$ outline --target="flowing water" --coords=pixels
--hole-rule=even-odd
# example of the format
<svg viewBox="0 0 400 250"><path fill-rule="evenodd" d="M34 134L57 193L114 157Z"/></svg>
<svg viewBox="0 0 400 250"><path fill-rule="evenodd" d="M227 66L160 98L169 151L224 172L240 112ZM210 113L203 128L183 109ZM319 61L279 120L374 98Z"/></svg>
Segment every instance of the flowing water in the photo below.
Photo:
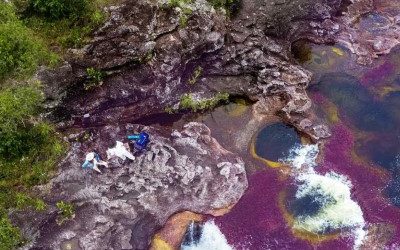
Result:
<svg viewBox="0 0 400 250"><path fill-rule="evenodd" d="M214 137L226 148L240 155L247 163L249 187L242 198L229 213L221 217L209 218L198 232L191 224L184 240L183 249L356 249L400 249L400 47L395 49L388 55L377 59L372 66L361 66L356 63L356 58L345 49L338 46L317 45L299 41L293 46L293 53L301 65L314 73L308 92L314 104L314 110L320 118L325 120L332 130L332 136L323 144L312 144L293 129L276 119L263 121L265 125L260 128L259 123L253 119L250 106L240 101L216 109L210 114L198 116L195 120L203 122L210 128ZM363 26L371 28L378 27L384 22L378 16L371 14L361 21Z"/></svg>
<svg viewBox="0 0 400 250"><path fill-rule="evenodd" d="M400 248L400 82L400 48L395 49L392 53L377 60L374 65L367 67L358 66L349 52L338 46L325 46L300 43L298 49L304 50L302 61L303 66L315 74L308 91L315 104L314 108L319 116L329 124L332 131L332 137L322 146L304 143L294 129L281 123L269 124L259 131L252 145L258 164L264 166L249 174L249 189L232 211L224 216L215 218L216 223L232 247L239 249L352 249L360 247L363 243L370 247L375 246L380 249L385 246L394 249Z"/></svg>

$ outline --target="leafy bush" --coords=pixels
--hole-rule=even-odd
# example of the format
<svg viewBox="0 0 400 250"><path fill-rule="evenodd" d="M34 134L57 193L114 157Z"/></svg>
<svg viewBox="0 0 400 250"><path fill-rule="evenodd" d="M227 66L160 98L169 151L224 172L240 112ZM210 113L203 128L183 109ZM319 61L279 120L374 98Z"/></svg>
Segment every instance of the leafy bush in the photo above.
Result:
<svg viewBox="0 0 400 250"><path fill-rule="evenodd" d="M1 92L0 93L0 158L8 160L23 156L25 154L29 153L30 148L32 148L42 141L40 137L40 132L37 125L29 123L28 121L32 116L36 114L38 110L38 106L42 100L42 94L34 87L27 86L29 87L9 88Z"/></svg>
<svg viewBox="0 0 400 250"><path fill-rule="evenodd" d="M33 73L39 62L45 60L48 55L42 43L36 39L34 35L27 28L23 26L21 22L17 20L15 14L11 5L0 1L0 80L4 79L7 76L14 75L12 74L24 75Z"/></svg>
<svg viewBox="0 0 400 250"><path fill-rule="evenodd" d="M15 207L21 210L30 207L34 208L37 211L44 211L46 208L46 203L42 200L37 198L33 198L30 196L24 193L16 193L15 196Z"/></svg>
<svg viewBox="0 0 400 250"><path fill-rule="evenodd" d="M208 0L208 1L213 7L217 9L221 8L226 10L227 14L230 15L237 11L239 7L240 3L240 0Z"/></svg>
<svg viewBox="0 0 400 250"><path fill-rule="evenodd" d="M3 216L0 217L0 250L7 250L14 249L20 244L22 240L21 235L19 229L13 226L10 221L7 217L3 215Z"/></svg>
<svg viewBox="0 0 400 250"><path fill-rule="evenodd" d="M65 222L65 221L73 218L75 213L74 206L70 203L62 201L60 201L56 203L56 205L59 211L60 216L58 219L58 223L61 224Z"/></svg>
<svg viewBox="0 0 400 250"><path fill-rule="evenodd" d="M45 40L50 47L57 48L77 48L83 46L88 40L88 38L92 31L100 25L105 19L105 15L102 10L105 5L114 0L95 0L91 1L87 0L74 0L70 1L66 0L28 0L32 2L31 7L22 15L25 25L33 30ZM52 7L61 9L62 10L57 12L48 14L45 10ZM75 12L69 12L74 9L80 9ZM56 13L70 13L68 14L54 14ZM36 7L32 7L35 2ZM51 4L55 2L58 4ZM63 7L58 7L62 5Z"/></svg>
<svg viewBox="0 0 400 250"><path fill-rule="evenodd" d="M13 5L7 3L2 1L0 1L0 23L5 23L18 20L17 19L17 18L14 11Z"/></svg>
<svg viewBox="0 0 400 250"><path fill-rule="evenodd" d="M87 68L86 71L88 78L88 82L87 82L84 84L85 90L89 90L96 87L101 86L103 83L104 73L101 71L94 68Z"/></svg>
<svg viewBox="0 0 400 250"><path fill-rule="evenodd" d="M90 0L30 0L29 12L30 10L34 15L39 15L51 20L59 20L64 18L73 19L78 19L87 13L89 9L90 5Z"/></svg>

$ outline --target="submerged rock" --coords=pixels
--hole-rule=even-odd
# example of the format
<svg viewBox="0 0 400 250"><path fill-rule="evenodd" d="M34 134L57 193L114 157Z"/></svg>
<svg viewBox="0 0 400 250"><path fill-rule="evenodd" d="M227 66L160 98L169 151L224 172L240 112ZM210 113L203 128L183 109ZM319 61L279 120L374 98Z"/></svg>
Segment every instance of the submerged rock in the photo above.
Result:
<svg viewBox="0 0 400 250"><path fill-rule="evenodd" d="M151 127L141 127L129 124L123 127L106 126L92 131L92 137L86 142L73 142L69 154L61 165L59 172L47 188L51 193L44 199L52 205L59 200L66 200L76 205L75 218L61 225L56 224L55 213L48 214L39 227L33 227L30 221L20 221L21 227L33 230L28 237L37 236L32 246L39 248L59 249L65 241L74 241L82 249L147 249L154 232L160 228L171 215L180 211L188 210L204 214L210 213L215 209L227 207L237 202L247 187L247 181L243 160L221 147L217 141L210 136L210 131L205 125L198 123L187 123L182 131L174 131L169 137L163 132ZM137 154L134 161L127 160L123 162L114 157L109 163L109 169L103 169L103 174L98 174L93 171L87 172L80 167L82 158L89 149L95 149L104 157L106 150L117 138L122 138L128 133L143 129L152 135L148 150Z"/></svg>

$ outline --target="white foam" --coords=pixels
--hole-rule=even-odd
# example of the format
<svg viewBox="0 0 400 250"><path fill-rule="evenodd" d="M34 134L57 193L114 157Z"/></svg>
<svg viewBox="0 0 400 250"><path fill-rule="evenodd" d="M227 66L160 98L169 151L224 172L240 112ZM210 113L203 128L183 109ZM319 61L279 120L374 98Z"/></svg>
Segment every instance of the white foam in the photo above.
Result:
<svg viewBox="0 0 400 250"><path fill-rule="evenodd" d="M319 151L318 145L314 144L310 144L308 145L298 145L291 149L289 153L289 156L285 159L281 159L280 161L290 165L291 166L296 169L299 169L303 167L312 168L316 166L316 161Z"/></svg>
<svg viewBox="0 0 400 250"><path fill-rule="evenodd" d="M234 248L228 244L226 237L224 236L220 230L217 225L215 225L214 221L207 221L204 225L203 227L201 236L199 241L197 244L189 245L190 246L183 245L181 249L184 250L234 250Z"/></svg>
<svg viewBox="0 0 400 250"><path fill-rule="evenodd" d="M345 176L332 172L322 175L313 172L299 174L296 179L301 182L295 195L297 199L309 195L311 195L327 197L323 202L323 206L317 214L310 216L300 216L295 219L294 228L304 230L315 233L319 233L331 229L339 230L342 229L349 229L352 231L354 238L354 248L358 248L362 243L366 235L366 231L363 229L365 225L365 221L363 217L363 213L359 205L351 199L351 192L352 184Z"/></svg>

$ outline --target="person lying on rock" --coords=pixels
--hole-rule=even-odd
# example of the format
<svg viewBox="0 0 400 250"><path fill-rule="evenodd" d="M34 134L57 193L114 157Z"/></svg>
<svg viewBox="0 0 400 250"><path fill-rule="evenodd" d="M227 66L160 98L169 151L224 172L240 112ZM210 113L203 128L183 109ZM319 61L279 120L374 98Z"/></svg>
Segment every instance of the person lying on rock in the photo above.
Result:
<svg viewBox="0 0 400 250"><path fill-rule="evenodd" d="M106 167L108 167L108 163L104 161L102 161L99 155L100 154L98 154L94 152L91 152L86 155L85 161L82 165L82 168L85 169L92 169L100 173L102 173L98 167L98 165L102 165Z"/></svg>
<svg viewBox="0 0 400 250"><path fill-rule="evenodd" d="M114 148L109 148L107 151L107 158L109 159L113 157L114 156L116 156L122 159L122 160L126 160L126 158L127 158L133 161L135 158L132 154L127 148L124 144L124 143L120 141L116 141L116 144ZM129 146L128 147L129 149Z"/></svg>

